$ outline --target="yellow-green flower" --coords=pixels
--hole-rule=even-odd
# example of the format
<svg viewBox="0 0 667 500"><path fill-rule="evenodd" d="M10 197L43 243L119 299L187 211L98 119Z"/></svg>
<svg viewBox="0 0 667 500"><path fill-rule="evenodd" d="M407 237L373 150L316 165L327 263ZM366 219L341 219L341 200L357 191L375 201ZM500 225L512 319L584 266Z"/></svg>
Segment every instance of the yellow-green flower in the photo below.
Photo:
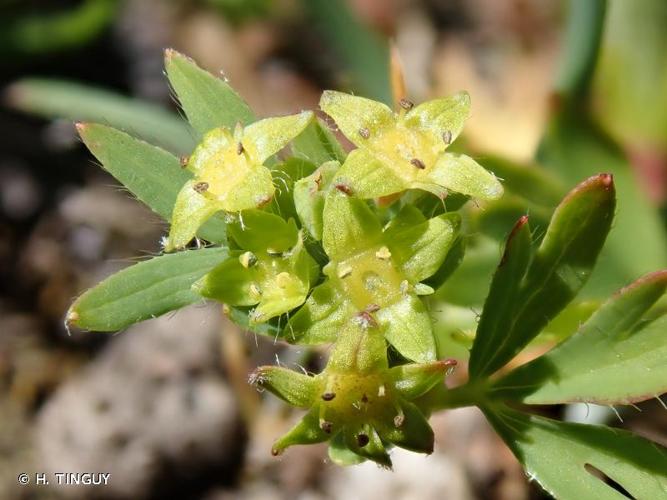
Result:
<svg viewBox="0 0 667 500"><path fill-rule="evenodd" d="M227 226L231 246L230 257L216 267L193 285L193 289L202 296L217 300L231 306L242 307L254 307L249 316L249 323L253 326L285 313L303 304L311 287L319 276L319 267L304 247L302 235L292 218L287 221L276 215L258 210L249 210L244 213L243 226L238 219Z"/></svg>
<svg viewBox="0 0 667 500"><path fill-rule="evenodd" d="M321 109L333 118L341 131L358 148L350 153L338 174L335 182L349 187L352 195L364 198L372 198L385 196L411 189L425 190L443 199L451 191L486 200L499 198L503 191L502 186L493 174L487 171L471 158L465 155L446 152L447 147L458 137L469 114L470 100L468 93L462 92L450 97L429 101L414 107L410 102L403 100L400 112L396 113L380 102L335 91L325 91L320 101Z"/></svg>
<svg viewBox="0 0 667 500"><path fill-rule="evenodd" d="M327 279L313 290L303 307L293 315L283 333L284 340L301 344L314 344L338 341L339 332L350 320L379 326L386 339L407 359L420 362L436 360L436 347L428 311L418 295L432 293L433 289L422 283L437 272L457 238L460 228L460 216L455 213L447 213L427 220L415 207L407 206L384 228L366 202L333 189L327 196L324 204L322 245L330 261L323 269Z"/></svg>
<svg viewBox="0 0 667 500"><path fill-rule="evenodd" d="M311 376L274 366L259 367L251 377L251 382L270 391L294 406L308 409L307 413L297 425L273 444L272 453L278 455L291 445L330 441L329 452L330 458L339 465L351 465L368 459L386 467L391 467L391 461L387 451L393 445L429 455L433 450L433 433L421 409L413 402L442 381L455 362L451 361L436 361L420 364L408 364L389 368L386 355L386 344L381 331L375 327L364 326L350 321L343 328L327 366L320 375Z"/></svg>
<svg viewBox="0 0 667 500"><path fill-rule="evenodd" d="M245 127L237 126L233 132L224 126L209 131L187 161L186 167L195 177L186 183L179 193L173 210L170 234L165 247L167 251L184 247L195 235L200 226L218 211L235 212L263 206L272 200L275 191L271 171L263 164L267 159L285 147L288 142L301 133L313 118L313 113L309 111L295 115L264 119Z"/></svg>

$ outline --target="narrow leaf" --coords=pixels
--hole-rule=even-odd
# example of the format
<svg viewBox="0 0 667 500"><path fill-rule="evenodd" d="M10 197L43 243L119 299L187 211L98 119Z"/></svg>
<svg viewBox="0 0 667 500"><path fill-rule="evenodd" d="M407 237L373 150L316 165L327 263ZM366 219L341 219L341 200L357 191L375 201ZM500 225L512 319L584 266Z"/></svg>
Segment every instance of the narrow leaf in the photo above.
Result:
<svg viewBox="0 0 667 500"><path fill-rule="evenodd" d="M519 306L520 286L522 278L528 267L531 256L531 235L527 216L523 216L515 225L507 241L503 256L493 278L483 311L480 320L470 357L469 368L471 378L476 378L488 374L487 367L493 357L495 350L509 330L512 321Z"/></svg>
<svg viewBox="0 0 667 500"><path fill-rule="evenodd" d="M201 297L191 290L191 285L227 257L227 250L223 248L210 248L160 256L129 267L111 276L79 297L70 308L67 315L67 323L83 329L98 331L117 331L137 322L155 317L201 300Z"/></svg>
<svg viewBox="0 0 667 500"><path fill-rule="evenodd" d="M60 118L75 121L97 122L125 130L131 130L134 135L163 147L177 154L187 154L193 149L195 142L192 136L192 131L187 124L177 116L156 105L123 96L108 90L68 81L31 78L17 81L7 89L6 98L9 105L22 111L49 118Z"/></svg>
<svg viewBox="0 0 667 500"><path fill-rule="evenodd" d="M605 427L560 422L503 408L484 411L486 416L526 469L529 476L538 481L553 497L561 499L582 499L587 498L621 500L627 498L593 473L599 471L624 488L635 499L653 499L664 498L667 492L667 450L661 446L622 430Z"/></svg>
<svg viewBox="0 0 667 500"><path fill-rule="evenodd" d="M251 109L226 81L198 67L195 62L172 49L167 49L165 53L165 66L169 80L190 123L197 132L202 136L211 129L222 126L233 129L238 122L245 126L256 120Z"/></svg>
<svg viewBox="0 0 667 500"><path fill-rule="evenodd" d="M516 308L509 324L503 329L502 338L494 340L492 351L475 369L476 375L488 375L502 367L533 339L574 297L589 277L612 223L615 206L615 192L612 177L607 174L601 174L585 181L568 194L555 211L542 243L536 253L520 286L521 290L514 303Z"/></svg>
<svg viewBox="0 0 667 500"><path fill-rule="evenodd" d="M667 391L667 345L665 334L667 330L667 318L644 318L645 314L664 294L667 287L667 270L648 275L622 290L608 301L581 327L577 333L543 356L515 370L495 384L492 394L505 398L518 399L529 404L551 404L581 401L602 404L627 404L655 397Z"/></svg>
<svg viewBox="0 0 667 500"><path fill-rule="evenodd" d="M178 158L164 150L135 138L123 132L104 125L89 123L78 123L77 128L82 139L88 148L102 164L104 168L128 189L134 195L167 221L171 221L173 208L179 192L191 177L189 173L182 169ZM198 232L202 237L213 242L226 242L225 225L222 220L213 218Z"/></svg>

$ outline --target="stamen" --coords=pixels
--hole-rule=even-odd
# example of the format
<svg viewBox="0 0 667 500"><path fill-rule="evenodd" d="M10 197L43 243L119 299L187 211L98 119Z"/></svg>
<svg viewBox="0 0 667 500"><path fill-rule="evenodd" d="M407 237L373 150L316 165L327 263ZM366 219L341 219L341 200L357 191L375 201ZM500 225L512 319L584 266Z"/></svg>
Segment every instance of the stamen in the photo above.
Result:
<svg viewBox="0 0 667 500"><path fill-rule="evenodd" d="M194 185L193 189L197 192L201 194L205 192L209 189L209 184L206 182L199 182Z"/></svg>
<svg viewBox="0 0 667 500"><path fill-rule="evenodd" d="M445 144L448 145L452 143L452 138L453 140L452 133L450 130L447 130L442 133L442 138Z"/></svg>
<svg viewBox="0 0 667 500"><path fill-rule="evenodd" d="M410 159L410 163L417 168L421 170L425 169L426 167L423 161L419 159L415 158L411 160Z"/></svg>
<svg viewBox="0 0 667 500"><path fill-rule="evenodd" d="M403 109L408 110L408 111L414 107L414 103L408 99L402 98L399 102L399 104Z"/></svg>
<svg viewBox="0 0 667 500"><path fill-rule="evenodd" d="M370 132L368 128L363 127L359 129L358 132L361 137L365 139L369 139L370 135Z"/></svg>
<svg viewBox="0 0 667 500"><path fill-rule="evenodd" d="M334 187L339 191L349 196L350 195L352 194L352 189L348 185L340 183L336 183Z"/></svg>
<svg viewBox="0 0 667 500"><path fill-rule="evenodd" d="M364 447L368 444L370 440L368 435L362 433L357 435L357 442L360 447Z"/></svg>
<svg viewBox="0 0 667 500"><path fill-rule="evenodd" d="M238 142L236 151L238 155L241 155L245 150L243 145L242 142Z"/></svg>

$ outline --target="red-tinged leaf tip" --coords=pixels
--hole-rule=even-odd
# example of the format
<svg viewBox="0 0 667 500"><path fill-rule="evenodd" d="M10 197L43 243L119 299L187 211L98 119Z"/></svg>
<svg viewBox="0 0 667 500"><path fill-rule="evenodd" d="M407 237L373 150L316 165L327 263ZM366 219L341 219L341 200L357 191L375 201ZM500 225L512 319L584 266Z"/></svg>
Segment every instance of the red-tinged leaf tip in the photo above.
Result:
<svg viewBox="0 0 667 500"><path fill-rule="evenodd" d="M603 173L598 176L600 181L601 181L602 185L608 188L612 186L613 184L613 174Z"/></svg>
<svg viewBox="0 0 667 500"><path fill-rule="evenodd" d="M619 296L639 287L650 284L656 284L665 286L667 289L667 269L655 271L641 277L635 281L615 292L614 296Z"/></svg>
<svg viewBox="0 0 667 500"><path fill-rule="evenodd" d="M508 237L504 252L501 260L499 264L499 268L503 266L509 256L509 253L511 249L512 242L521 229L530 221L528 215L522 215L517 221L511 231Z"/></svg>

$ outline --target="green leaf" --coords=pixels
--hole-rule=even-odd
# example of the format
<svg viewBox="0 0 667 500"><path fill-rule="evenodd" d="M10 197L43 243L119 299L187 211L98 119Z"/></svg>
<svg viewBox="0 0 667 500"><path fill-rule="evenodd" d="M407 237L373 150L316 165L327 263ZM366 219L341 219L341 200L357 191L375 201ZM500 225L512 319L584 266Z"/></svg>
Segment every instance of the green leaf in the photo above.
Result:
<svg viewBox="0 0 667 500"><path fill-rule="evenodd" d="M8 55L23 58L54 52L75 49L89 43L99 36L113 21L119 5L115 0L88 0L62 9L57 3L55 11L52 5L45 5L46 9L34 9L22 6L17 14L12 15L12 8L6 9L0 22L0 53L5 61ZM1 6L6 8L8 2L4 1Z"/></svg>
<svg viewBox="0 0 667 500"><path fill-rule="evenodd" d="M495 176L486 170L469 156L450 153L444 153L439 159L428 176L421 188L438 195L441 185L457 193L471 196L483 200L494 200L500 198L503 193L503 187ZM430 185L429 181L435 183Z"/></svg>
<svg viewBox="0 0 667 500"><path fill-rule="evenodd" d="M510 373L494 385L492 394L501 398L518 399L529 404L550 404L583 401L601 404L627 404L655 397L667 391L667 344L664 339L667 328L667 318L644 318L645 314L664 294L667 287L667 271L661 271L649 275L624 288L608 301L572 336L546 354Z"/></svg>
<svg viewBox="0 0 667 500"><path fill-rule="evenodd" d="M276 188L272 202L267 208L270 211L279 215L284 219L292 218L303 223L300 219L296 206L298 196L296 192L296 186L305 178L307 178L315 172L316 166L312 163L303 159L294 157L290 157L286 161L271 167L271 173L273 178L273 182Z"/></svg>
<svg viewBox="0 0 667 500"><path fill-rule="evenodd" d="M134 195L167 221L171 221L173 208L176 202L178 194L186 182L192 177L181 168L180 160L166 151L134 138L123 132L104 125L80 122L77 126L81 138L88 148L103 165L103 167L128 189ZM226 239L225 223L220 219L213 218L198 232L203 238L213 242L224 243Z"/></svg>
<svg viewBox="0 0 667 500"><path fill-rule="evenodd" d="M481 377L491 372L485 368L491 361L497 348L509 332L517 310L520 306L521 280L529 265L531 256L531 234L527 215L517 222L508 238L502 259L494 275L484 308L478 325L477 332L470 356L469 369L471 379Z"/></svg>
<svg viewBox="0 0 667 500"><path fill-rule="evenodd" d="M222 126L232 129L239 123L247 125L255 121L255 117L251 109L226 81L198 67L195 62L172 49L167 49L165 53L165 66L168 78L191 125L199 133L200 137L210 130Z"/></svg>
<svg viewBox="0 0 667 500"><path fill-rule="evenodd" d="M332 181L340 166L339 161L330 161L323 164L313 173L307 177L301 179L294 184L294 191L293 198L296 211L303 226L307 229L311 236L318 241L322 241L323 225L323 214L326 198L329 192Z"/></svg>
<svg viewBox="0 0 667 500"><path fill-rule="evenodd" d="M449 251L458 238L461 222L460 214L454 213L448 213L421 222L400 227L396 224L392 224L385 230L384 239L402 271L409 280L416 283L422 281L436 273L445 259ZM409 210L422 214L417 210L411 207ZM400 212L397 218L401 216Z"/></svg>
<svg viewBox="0 0 667 500"><path fill-rule="evenodd" d="M83 329L98 331L117 331L139 321L156 317L165 313L199 301L202 298L191 290L191 285L227 257L228 253L225 248L210 248L160 256L129 267L113 275L80 296L69 309L67 316L67 323Z"/></svg>
<svg viewBox="0 0 667 500"><path fill-rule="evenodd" d="M406 124L413 126L431 135L434 142L439 142L443 141L443 134L448 133L447 142L450 143L454 142L461 132L470 112L470 97L468 93L464 91L447 97L428 101L421 104L412 109L407 113L405 118Z"/></svg>
<svg viewBox="0 0 667 500"><path fill-rule="evenodd" d="M189 153L195 145L190 127L177 116L156 105L123 96L108 90L68 81L30 78L13 83L7 90L6 98L9 105L22 111L50 118L60 118L75 121L98 122L120 129L131 130L134 135L161 146L174 153L184 155Z"/></svg>
<svg viewBox="0 0 667 500"><path fill-rule="evenodd" d="M436 347L432 329L431 320L424 304L417 296L409 294L396 303L381 309L376 313L379 321L386 324L386 328L384 334L389 343L393 345L400 354L410 360L421 363L434 361L436 357Z"/></svg>
<svg viewBox="0 0 667 500"><path fill-rule="evenodd" d="M403 191L408 187L404 181L390 169L384 168L384 164L367 150L359 148L349 154L345 162L336 175L335 183L347 186L351 189L353 195L365 199L380 197Z"/></svg>
<svg viewBox="0 0 667 500"><path fill-rule="evenodd" d="M341 431L336 434L330 441L328 452L329 457L335 465L343 466L356 465L365 461L366 459L350 450L345 443L344 438L344 433Z"/></svg>
<svg viewBox="0 0 667 500"><path fill-rule="evenodd" d="M344 135L357 146L362 146L366 144L367 139L362 136L360 131L366 128L371 138L394 126L395 122L394 114L390 108L383 103L370 99L332 90L327 90L322 93L320 101L320 108L331 117Z"/></svg>
<svg viewBox="0 0 667 500"><path fill-rule="evenodd" d="M667 493L667 450L661 446L625 431L606 427L559 422L541 417L531 416L505 408L485 409L486 416L525 468L530 478L537 480L548 493L559 499L579 499L620 500L628 498L614 489L595 474L599 471L621 486L635 499L653 499L664 498Z"/></svg>
<svg viewBox="0 0 667 500"><path fill-rule="evenodd" d="M345 71L351 78L354 88L365 94L385 102L391 102L391 91L389 81L389 52L386 40L363 23L353 14L348 3L343 0L300 0L303 6L310 15L318 33L322 34L344 66Z"/></svg>
<svg viewBox="0 0 667 500"><path fill-rule="evenodd" d="M307 408L312 405L319 395L317 392L321 390L319 380L315 377L311 376L278 366L260 366L250 375L249 382L261 389L267 389L274 394L289 404L296 407Z"/></svg>
<svg viewBox="0 0 667 500"><path fill-rule="evenodd" d="M291 148L294 156L304 159L319 166L329 161L334 161L343 162L346 155L342 147L333 134L320 119L316 119L311 122L292 142Z"/></svg>
<svg viewBox="0 0 667 500"><path fill-rule="evenodd" d="M240 248L260 254L278 254L288 251L298 243L298 231L293 218L287 221L276 215L258 210L245 210L239 220L228 226L230 235Z"/></svg>
<svg viewBox="0 0 667 500"><path fill-rule="evenodd" d="M607 174L600 174L582 183L569 193L556 210L544 238L533 259L520 285L520 291L512 303L518 305L509 322L500 331L503 337L480 332L479 346L485 345L477 360L471 364L471 372L478 376L488 375L496 371L512 358L536 336L546 324L570 302L585 283L590 274L611 226L615 208L615 191L612 177ZM495 307L495 303L487 300L488 307ZM521 280L519 273L513 279Z"/></svg>
<svg viewBox="0 0 667 500"><path fill-rule="evenodd" d="M591 277L590 281L582 292L582 297L604 298L625 284L656 269L667 267L667 231L658 211L652 206L650 201L637 182L636 173L618 145L614 143L587 117L575 111L554 118L540 148L539 160L549 169L570 185L594 173L601 168L613 175L617 189L617 208L614 227L600 256L600 261L606 263L604 268L600 267ZM641 242L641 244L629 244L629 242Z"/></svg>
<svg viewBox="0 0 667 500"><path fill-rule="evenodd" d="M312 111L305 111L298 114L286 116L267 118L253 123L247 126L243 131L242 137L243 145L250 155L259 163L263 163L270 157L285 147L290 140L300 134L307 126L312 121L314 116Z"/></svg>
<svg viewBox="0 0 667 500"><path fill-rule="evenodd" d="M351 305L341 293L338 287L333 286L329 280L315 288L305 303L290 320L283 333L284 339L291 343L313 345L335 341L341 328L354 312Z"/></svg>
<svg viewBox="0 0 667 500"><path fill-rule="evenodd" d="M200 227L216 213L221 210L219 206L197 191L198 182L190 178L180 190L173 208L172 221L171 228L165 246L165 251L170 252L184 247L194 238Z"/></svg>
<svg viewBox="0 0 667 500"><path fill-rule="evenodd" d="M328 256L332 259L341 261L375 245L381 237L381 227L377 218L368 205L363 201L355 198L351 198L341 193L333 192L326 199L323 218L324 222L323 245Z"/></svg>

